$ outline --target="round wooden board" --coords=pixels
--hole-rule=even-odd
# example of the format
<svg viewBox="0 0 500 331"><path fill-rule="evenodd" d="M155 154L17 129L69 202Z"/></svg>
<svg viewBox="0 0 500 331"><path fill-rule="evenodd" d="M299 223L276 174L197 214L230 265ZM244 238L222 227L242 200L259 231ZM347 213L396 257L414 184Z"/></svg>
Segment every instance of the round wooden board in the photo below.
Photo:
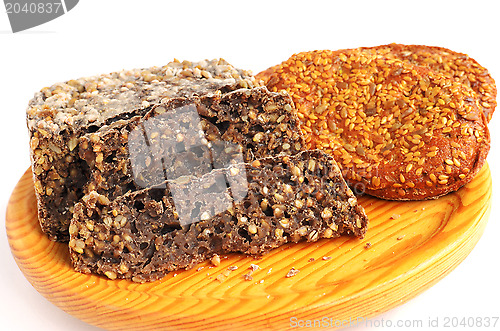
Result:
<svg viewBox="0 0 500 331"><path fill-rule="evenodd" d="M391 202L363 196L359 200L371 220L367 236L362 240L351 238L325 239L317 242L286 245L257 260L251 257L235 254L223 258L220 267L211 267L209 263L199 264L199 268L170 274L160 281L139 284L124 280L111 280L93 275L86 275L74 272L70 264L68 250L66 244L51 242L41 231L37 221L36 203L30 169L26 172L17 185L9 201L6 218L7 233L12 252L18 265L29 281L43 296L65 311L90 324L111 330L145 330L168 329L184 330L241 328L250 329L289 329L299 320L327 319L328 326L339 326L342 320L371 317L403 303L430 287L454 269L470 253L482 234L490 212L492 187L489 167L485 165L473 181L458 191L436 200L413 202ZM252 263L260 266L250 282L242 279ZM215 278L230 266L238 266L223 282ZM301 271L294 277L284 277L292 267Z"/></svg>

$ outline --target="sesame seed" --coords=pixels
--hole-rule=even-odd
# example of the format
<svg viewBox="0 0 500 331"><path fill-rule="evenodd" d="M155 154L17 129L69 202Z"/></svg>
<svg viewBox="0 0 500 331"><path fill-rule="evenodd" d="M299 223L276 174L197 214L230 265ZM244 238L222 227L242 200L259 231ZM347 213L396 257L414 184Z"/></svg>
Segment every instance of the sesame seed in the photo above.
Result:
<svg viewBox="0 0 500 331"><path fill-rule="evenodd" d="M425 155L428 157L435 157L436 156L436 152L434 151L432 152L430 152Z"/></svg>

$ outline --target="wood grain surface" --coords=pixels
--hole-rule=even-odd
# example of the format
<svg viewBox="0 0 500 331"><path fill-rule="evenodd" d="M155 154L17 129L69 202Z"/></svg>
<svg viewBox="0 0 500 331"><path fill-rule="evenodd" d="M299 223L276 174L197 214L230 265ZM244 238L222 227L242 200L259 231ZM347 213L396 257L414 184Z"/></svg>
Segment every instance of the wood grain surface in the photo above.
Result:
<svg viewBox="0 0 500 331"><path fill-rule="evenodd" d="M220 266L214 267L207 263L200 264L196 269L168 274L164 279L152 283L138 284L124 280L111 280L93 275L86 275L75 272L70 265L68 249L65 244L52 242L41 232L37 219L36 204L30 170L21 178L12 195L7 208L6 223L8 238L14 258L27 279L43 296L68 313L90 324L111 330L195 330L206 329L215 330L241 328L252 330L292 328L291 321L320 319L327 318L330 326L340 326L340 320L372 317L407 301L439 281L458 265L470 252L482 234L488 218L491 205L491 174L486 164L473 181L458 191L435 200L412 202L392 202L362 196L359 203L365 208L370 220L367 236L362 240L347 237L321 240L315 243L303 243L286 245L259 259L236 254L223 257ZM256 264L261 268L254 272L252 281L244 280L243 275L247 273L251 264ZM220 281L216 278L231 266L238 266L225 280ZM301 271L293 277L285 278L291 267Z"/></svg>

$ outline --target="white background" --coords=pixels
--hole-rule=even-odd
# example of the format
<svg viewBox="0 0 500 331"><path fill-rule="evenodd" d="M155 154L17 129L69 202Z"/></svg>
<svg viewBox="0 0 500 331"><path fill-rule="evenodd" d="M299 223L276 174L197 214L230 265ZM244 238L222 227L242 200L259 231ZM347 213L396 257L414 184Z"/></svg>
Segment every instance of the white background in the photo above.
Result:
<svg viewBox="0 0 500 331"><path fill-rule="evenodd" d="M245 2L137 1L82 0L71 12L53 21L24 32L12 34L3 6L0 11L0 168L0 330L93 330L97 329L68 315L41 296L26 280L12 258L5 233L5 211L9 196L17 181L29 166L28 137L25 121L25 107L35 91L59 81L123 69L165 64L174 58L193 60L222 57L234 65L257 72L285 60L295 52L319 49L336 49L379 45L392 42L441 46L468 54L488 69L493 77L500 82L500 11L495 1L357 1L327 2L308 1L296 2L251 1ZM500 161L498 149L500 142L500 114L496 114L490 124L492 144L488 159L493 179L493 205L489 222L484 235L467 259L442 281L413 300L379 316L378 322L390 320L394 325L399 320L422 320L425 327L429 318L500 316L499 237L500 200L497 193L500 183Z"/></svg>

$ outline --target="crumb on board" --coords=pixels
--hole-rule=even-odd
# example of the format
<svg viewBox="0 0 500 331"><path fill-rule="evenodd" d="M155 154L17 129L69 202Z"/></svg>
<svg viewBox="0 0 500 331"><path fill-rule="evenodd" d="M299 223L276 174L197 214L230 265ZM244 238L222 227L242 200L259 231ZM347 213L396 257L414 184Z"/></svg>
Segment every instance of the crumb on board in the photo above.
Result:
<svg viewBox="0 0 500 331"><path fill-rule="evenodd" d="M396 219L400 218L401 215L399 214L393 214L390 218L395 220Z"/></svg>
<svg viewBox="0 0 500 331"><path fill-rule="evenodd" d="M367 242L364 246L365 249L367 249L371 247L373 245L369 242Z"/></svg>
<svg viewBox="0 0 500 331"><path fill-rule="evenodd" d="M221 261L219 255L215 254L217 255L214 255L211 259L211 263L215 266L219 266Z"/></svg>
<svg viewBox="0 0 500 331"><path fill-rule="evenodd" d="M251 264L249 268L253 271L252 272L256 271L257 270L261 268L259 266L255 264Z"/></svg>
<svg viewBox="0 0 500 331"><path fill-rule="evenodd" d="M315 261L315 258L310 258L308 261L308 262L312 262Z"/></svg>
<svg viewBox="0 0 500 331"><path fill-rule="evenodd" d="M249 268L250 270L250 271L243 275L244 280L249 281L253 280L252 274L260 268L259 266L255 264L251 264Z"/></svg>
<svg viewBox="0 0 500 331"><path fill-rule="evenodd" d="M329 256L324 256L323 255L322 260L326 260L324 261L329 260L333 257Z"/></svg>
<svg viewBox="0 0 500 331"><path fill-rule="evenodd" d="M223 282L230 275L232 271L236 270L237 268L236 266L232 266L230 267L229 267L217 276L216 279L221 282Z"/></svg>
<svg viewBox="0 0 500 331"><path fill-rule="evenodd" d="M286 275L286 278L294 277L296 275L301 271L292 267Z"/></svg>

